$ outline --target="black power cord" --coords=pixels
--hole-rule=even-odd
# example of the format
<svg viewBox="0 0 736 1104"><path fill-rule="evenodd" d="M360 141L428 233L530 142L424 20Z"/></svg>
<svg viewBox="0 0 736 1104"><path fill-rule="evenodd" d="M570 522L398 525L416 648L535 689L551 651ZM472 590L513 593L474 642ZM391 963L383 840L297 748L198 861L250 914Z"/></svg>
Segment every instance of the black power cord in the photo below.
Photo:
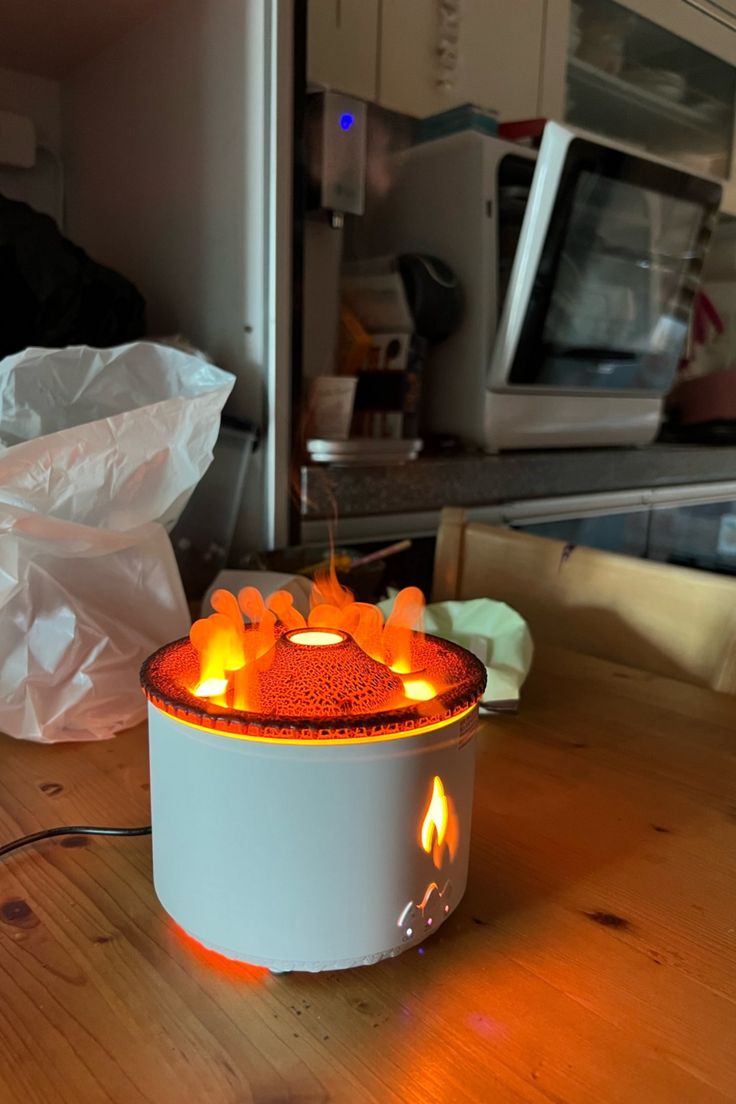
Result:
<svg viewBox="0 0 736 1104"><path fill-rule="evenodd" d="M150 835L152 830L151 825L130 828L117 827L72 825L55 827L24 836L0 846L0 859L18 849L50 838L67 835L133 836L141 836Z"/></svg>

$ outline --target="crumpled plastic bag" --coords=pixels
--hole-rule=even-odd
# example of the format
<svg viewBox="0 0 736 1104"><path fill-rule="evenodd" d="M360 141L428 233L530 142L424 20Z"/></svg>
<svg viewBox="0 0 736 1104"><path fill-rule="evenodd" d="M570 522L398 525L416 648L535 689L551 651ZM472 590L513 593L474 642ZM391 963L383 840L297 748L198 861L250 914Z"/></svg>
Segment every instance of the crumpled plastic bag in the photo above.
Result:
<svg viewBox="0 0 736 1104"><path fill-rule="evenodd" d="M157 646L186 634L191 620L168 532L211 461L222 409L235 378L195 356L160 345L142 342L105 350L77 347L55 350L32 348L0 362L0 732L42 742L103 739L145 718L145 705L138 678L140 664Z"/></svg>

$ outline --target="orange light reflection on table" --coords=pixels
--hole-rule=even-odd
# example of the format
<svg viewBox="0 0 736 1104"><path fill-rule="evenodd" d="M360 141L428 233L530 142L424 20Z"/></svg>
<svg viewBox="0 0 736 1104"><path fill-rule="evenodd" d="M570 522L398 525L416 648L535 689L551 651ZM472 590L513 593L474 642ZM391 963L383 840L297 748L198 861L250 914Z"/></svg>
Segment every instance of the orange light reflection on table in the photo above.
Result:
<svg viewBox="0 0 736 1104"><path fill-rule="evenodd" d="M223 954L207 948L177 924L169 918L169 926L176 937L184 946L187 952L209 969L231 980L241 980L256 984L260 983L270 972L267 967L255 965L230 958Z"/></svg>

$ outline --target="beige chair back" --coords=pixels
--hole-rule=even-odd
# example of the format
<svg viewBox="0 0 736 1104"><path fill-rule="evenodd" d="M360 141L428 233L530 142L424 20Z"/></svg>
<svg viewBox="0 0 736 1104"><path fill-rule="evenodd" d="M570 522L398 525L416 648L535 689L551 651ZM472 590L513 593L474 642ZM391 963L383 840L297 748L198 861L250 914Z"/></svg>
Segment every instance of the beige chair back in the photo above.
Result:
<svg viewBox="0 0 736 1104"><path fill-rule="evenodd" d="M584 653L722 691L736 694L736 579L610 553L468 521L462 509L443 510L436 551L433 590L433 601L486 596L506 602L526 618L535 640L564 646Z"/></svg>

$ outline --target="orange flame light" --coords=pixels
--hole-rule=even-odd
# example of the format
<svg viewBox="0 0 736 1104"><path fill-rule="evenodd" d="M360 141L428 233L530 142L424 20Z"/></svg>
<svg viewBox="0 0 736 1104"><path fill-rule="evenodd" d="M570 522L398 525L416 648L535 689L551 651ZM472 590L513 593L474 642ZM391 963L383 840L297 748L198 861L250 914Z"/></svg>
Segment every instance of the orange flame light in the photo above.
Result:
<svg viewBox="0 0 736 1104"><path fill-rule="evenodd" d="M414 652L421 635L424 599L418 587L407 587L397 594L392 612L385 621L377 606L355 601L352 592L340 583L332 561L326 571L314 577L308 618L295 609L291 593L277 590L265 600L254 587L246 587L236 596L222 589L212 595L213 614L194 623L189 638L199 657L199 678L190 689L193 696L236 711L257 711L261 705L261 675L273 665L275 643L286 634L292 644L327 648L351 639L365 655L398 676L394 706L431 701L441 689L426 678L424 672L416 669Z"/></svg>
<svg viewBox="0 0 736 1104"><path fill-rule="evenodd" d="M314 580L308 616L295 609L292 594L278 590L265 599L254 587L243 588L237 596L221 588L212 597L213 614L194 622L188 638L165 645L146 660L140 675L145 694L154 706L188 724L242 739L301 741L391 739L436 729L473 710L485 686L485 668L472 654L452 642L422 633L424 599L418 587L408 587L399 592L387 618L377 606L355 601L351 591L339 583L333 564ZM452 850L453 813L451 801L445 848Z"/></svg>
<svg viewBox="0 0 736 1104"><path fill-rule="evenodd" d="M442 781L439 776L434 776L432 793L428 808L421 826L421 843L425 852L432 853L435 836L437 848L441 848L444 842L448 823L448 802Z"/></svg>

